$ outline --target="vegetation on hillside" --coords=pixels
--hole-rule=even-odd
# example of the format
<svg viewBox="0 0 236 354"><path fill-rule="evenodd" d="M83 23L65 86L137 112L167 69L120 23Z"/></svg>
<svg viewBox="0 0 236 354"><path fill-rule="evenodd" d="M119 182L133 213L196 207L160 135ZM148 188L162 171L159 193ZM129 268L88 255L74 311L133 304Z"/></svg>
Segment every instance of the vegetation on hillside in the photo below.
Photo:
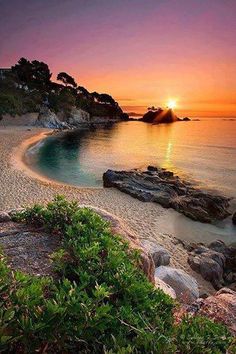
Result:
<svg viewBox="0 0 236 354"><path fill-rule="evenodd" d="M47 102L51 110L56 113L60 111L66 116L70 114L72 108L75 107L83 109L87 111L93 116L106 116L111 117L115 115L122 117L123 113L117 102L108 94L94 92L90 93L87 89L82 86L78 86L74 78L69 75L65 72L61 72L57 75L57 79L62 84L51 81L52 74L47 64L36 60L30 61L22 57L16 65L12 66L11 72L5 74L0 80L0 116L7 113L12 115L25 113L39 111L40 106L43 102Z"/></svg>
<svg viewBox="0 0 236 354"><path fill-rule="evenodd" d="M76 203L67 201L59 196L46 206L36 205L17 215L15 219L47 230L54 237L61 238L61 248L51 256L57 273L55 279L47 277L35 277L16 272L11 272L7 266L4 257L0 261L0 296L1 300L0 313L0 351L7 353L122 353L225 353L232 344L232 339L226 328L207 319L199 317L191 319L186 317L180 325L175 324L172 312L175 305L172 299L150 283L139 268L139 254L131 249L120 237L111 233L109 225L95 213L86 208L79 209Z"/></svg>

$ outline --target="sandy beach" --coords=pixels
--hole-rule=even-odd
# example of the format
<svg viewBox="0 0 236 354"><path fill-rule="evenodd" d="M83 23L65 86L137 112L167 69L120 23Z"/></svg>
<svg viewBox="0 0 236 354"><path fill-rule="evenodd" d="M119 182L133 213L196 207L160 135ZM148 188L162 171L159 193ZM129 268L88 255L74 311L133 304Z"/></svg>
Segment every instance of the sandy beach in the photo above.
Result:
<svg viewBox="0 0 236 354"><path fill-rule="evenodd" d="M31 145L42 139L51 131L44 129L33 128L21 127L11 127L0 127L0 164L1 168L0 173L0 183L1 187L0 200L0 210L5 210L24 206L36 203L44 203L52 199L55 194L63 194L69 199L77 200L80 204L91 205L105 210L120 218L139 239L149 239L159 243L169 251L171 255L171 265L177 268L181 268L194 277L198 281L200 292L206 291L210 293L215 292L211 284L203 280L200 275L192 271L187 262L187 252L180 243L176 242L175 235L163 232L161 225L164 220L171 223L171 219L172 212L154 203L144 203L115 189L93 188L79 188L61 184L48 180L32 171L25 165L23 159L25 150Z"/></svg>

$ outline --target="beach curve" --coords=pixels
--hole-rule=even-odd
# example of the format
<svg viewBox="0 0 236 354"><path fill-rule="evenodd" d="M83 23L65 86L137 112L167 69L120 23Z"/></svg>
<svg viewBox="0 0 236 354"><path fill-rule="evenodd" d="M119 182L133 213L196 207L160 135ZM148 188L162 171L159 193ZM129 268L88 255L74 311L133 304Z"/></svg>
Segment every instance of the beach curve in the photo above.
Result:
<svg viewBox="0 0 236 354"><path fill-rule="evenodd" d="M44 203L50 200L57 194L64 194L69 200L75 199L82 205L91 205L109 212L119 218L137 235L140 240L145 239L149 239L159 243L169 251L171 255L171 265L175 267L183 269L196 278L202 291L215 292L210 284L202 279L200 275L192 271L187 262L187 252L180 243L178 243L172 234L167 234L162 232L159 221L162 217L167 215L168 211L157 204L151 203L146 203L144 208L144 203L114 189L94 188L80 188L55 182L41 176L26 166L23 160L24 154L28 147L38 142L46 137L50 130L34 128L30 130L25 127L20 127L14 128L1 128L0 131L1 144L0 149L1 168L0 175L1 191L0 202L0 209L3 210L29 205L36 203Z"/></svg>

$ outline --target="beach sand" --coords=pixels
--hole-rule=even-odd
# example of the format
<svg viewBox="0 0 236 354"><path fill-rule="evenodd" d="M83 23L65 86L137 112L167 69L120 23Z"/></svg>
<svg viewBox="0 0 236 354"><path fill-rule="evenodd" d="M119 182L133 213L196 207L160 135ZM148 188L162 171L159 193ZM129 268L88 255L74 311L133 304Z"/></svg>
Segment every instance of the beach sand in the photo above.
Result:
<svg viewBox="0 0 236 354"><path fill-rule="evenodd" d="M65 185L48 180L31 171L23 162L22 158L27 147L43 138L51 131L44 129L21 127L0 127L0 210L5 210L24 206L36 203L44 203L51 200L55 194L63 194L69 199L77 200L81 204L91 205L105 210L120 218L139 239L150 239L160 244L170 252L171 256L171 266L185 270L188 274L192 275L198 281L200 292L214 293L214 290L210 283L204 281L200 275L192 271L187 262L187 253L181 244L177 242L173 234L163 232L162 227L162 220L172 222L171 216L173 212L163 208L157 204L151 203L144 203L113 188L106 189L102 188L81 188Z"/></svg>

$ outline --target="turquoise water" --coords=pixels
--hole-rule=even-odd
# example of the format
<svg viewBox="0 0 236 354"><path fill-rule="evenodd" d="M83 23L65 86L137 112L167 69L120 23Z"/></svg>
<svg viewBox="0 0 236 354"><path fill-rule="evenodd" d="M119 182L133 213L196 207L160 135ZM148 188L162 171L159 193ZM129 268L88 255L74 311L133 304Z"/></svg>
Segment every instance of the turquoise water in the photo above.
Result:
<svg viewBox="0 0 236 354"><path fill-rule="evenodd" d="M52 179L77 186L102 187L102 175L108 168L117 169L143 168L150 164L159 165L175 172L181 176L192 180L203 188L216 190L230 196L236 197L236 120L209 119L199 121L179 122L167 125L151 125L140 122L126 122L118 123L109 129L98 129L94 131L83 130L79 131L71 131L48 137L44 142L29 150L27 155L33 157L31 161L34 169Z"/></svg>

